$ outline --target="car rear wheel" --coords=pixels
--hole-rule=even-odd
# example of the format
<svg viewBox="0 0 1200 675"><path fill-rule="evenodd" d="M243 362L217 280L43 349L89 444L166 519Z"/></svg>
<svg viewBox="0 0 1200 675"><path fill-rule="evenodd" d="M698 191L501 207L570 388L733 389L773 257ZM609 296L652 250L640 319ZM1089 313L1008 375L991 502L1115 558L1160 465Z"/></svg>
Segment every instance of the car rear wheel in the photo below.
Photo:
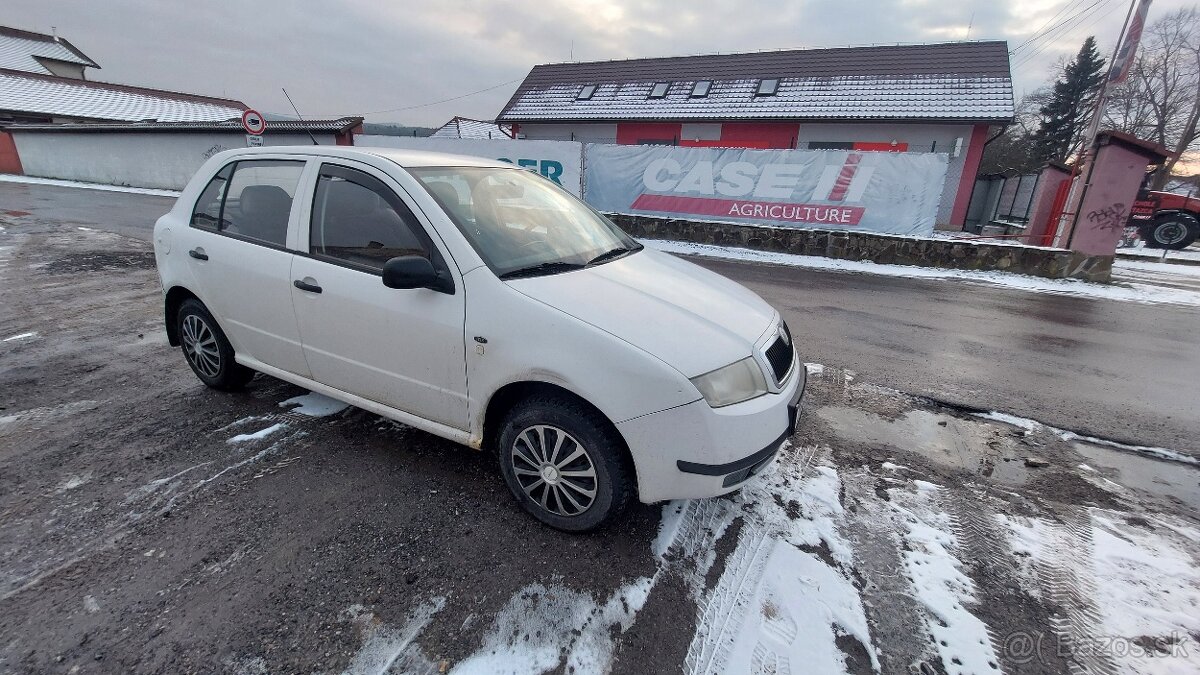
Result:
<svg viewBox="0 0 1200 675"><path fill-rule="evenodd" d="M538 395L519 404L507 416L500 433L498 451L501 469L508 487L523 508L543 523L564 531L581 532L592 530L615 518L626 508L633 495L632 473L626 462L623 444L616 432L599 414L580 402Z"/></svg>
<svg viewBox="0 0 1200 675"><path fill-rule="evenodd" d="M203 304L193 299L188 299L181 304L177 317L177 333L184 356L196 376L209 387L225 391L239 390L253 378L254 371L235 362L233 347L215 320Z"/></svg>
<svg viewBox="0 0 1200 675"><path fill-rule="evenodd" d="M1151 224L1145 227L1142 233L1147 246L1153 248L1162 248L1176 250L1185 248L1195 241L1200 232L1200 222L1194 216L1184 213L1173 213L1161 215L1154 219Z"/></svg>

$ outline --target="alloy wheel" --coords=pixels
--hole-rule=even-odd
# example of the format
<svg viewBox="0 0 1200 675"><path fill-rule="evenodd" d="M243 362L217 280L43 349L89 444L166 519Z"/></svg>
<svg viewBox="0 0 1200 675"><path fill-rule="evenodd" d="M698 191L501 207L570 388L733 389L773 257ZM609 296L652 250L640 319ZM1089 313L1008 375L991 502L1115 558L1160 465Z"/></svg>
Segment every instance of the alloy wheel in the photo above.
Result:
<svg viewBox="0 0 1200 675"><path fill-rule="evenodd" d="M221 370L221 358L216 339L211 327L199 316L190 313L184 319L182 326L182 340L185 354L191 364L206 377L215 378Z"/></svg>
<svg viewBox="0 0 1200 675"><path fill-rule="evenodd" d="M567 517L578 516L589 509L597 496L597 473L590 454L576 439L562 429L548 425L529 426L518 435L511 448L513 472L524 493L550 513Z"/></svg>

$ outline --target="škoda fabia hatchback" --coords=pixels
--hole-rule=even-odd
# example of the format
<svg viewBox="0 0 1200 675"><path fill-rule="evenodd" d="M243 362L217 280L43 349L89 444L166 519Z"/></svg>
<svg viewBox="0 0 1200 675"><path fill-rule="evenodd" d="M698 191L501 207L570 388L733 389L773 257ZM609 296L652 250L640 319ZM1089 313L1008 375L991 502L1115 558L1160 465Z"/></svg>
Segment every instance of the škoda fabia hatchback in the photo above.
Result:
<svg viewBox="0 0 1200 675"><path fill-rule="evenodd" d="M806 375L781 316L752 291L690 263L644 247L578 199L540 176L508 164L461 156L381 149L317 146L256 148L221 152L204 165L154 231L155 254L164 290L166 327L171 344L179 346L196 376L213 389L236 390L258 371L462 444L496 453L504 479L522 507L548 525L572 532L592 529L617 515L634 497L644 502L716 496L736 489L769 464L795 426Z"/></svg>

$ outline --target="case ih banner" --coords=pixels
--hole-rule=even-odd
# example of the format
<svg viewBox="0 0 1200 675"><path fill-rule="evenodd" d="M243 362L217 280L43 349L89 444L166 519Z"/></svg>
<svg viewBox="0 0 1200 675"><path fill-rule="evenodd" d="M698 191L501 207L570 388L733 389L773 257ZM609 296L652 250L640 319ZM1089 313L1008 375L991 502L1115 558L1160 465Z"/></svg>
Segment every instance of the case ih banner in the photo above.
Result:
<svg viewBox="0 0 1200 675"><path fill-rule="evenodd" d="M761 150L599 145L585 147L585 200L600 211L762 223L787 226L855 229L898 234L930 234L933 230L948 163L946 154L802 150Z"/></svg>

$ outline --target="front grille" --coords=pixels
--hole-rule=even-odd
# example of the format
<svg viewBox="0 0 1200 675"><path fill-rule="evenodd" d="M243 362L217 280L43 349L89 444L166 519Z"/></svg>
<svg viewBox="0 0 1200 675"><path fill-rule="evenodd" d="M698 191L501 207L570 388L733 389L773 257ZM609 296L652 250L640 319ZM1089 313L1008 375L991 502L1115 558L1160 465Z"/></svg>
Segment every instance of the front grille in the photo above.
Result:
<svg viewBox="0 0 1200 675"><path fill-rule="evenodd" d="M788 373L793 361L794 351L790 331L785 323L781 323L784 335L778 338L765 350L765 355L773 371L777 383L782 383Z"/></svg>

